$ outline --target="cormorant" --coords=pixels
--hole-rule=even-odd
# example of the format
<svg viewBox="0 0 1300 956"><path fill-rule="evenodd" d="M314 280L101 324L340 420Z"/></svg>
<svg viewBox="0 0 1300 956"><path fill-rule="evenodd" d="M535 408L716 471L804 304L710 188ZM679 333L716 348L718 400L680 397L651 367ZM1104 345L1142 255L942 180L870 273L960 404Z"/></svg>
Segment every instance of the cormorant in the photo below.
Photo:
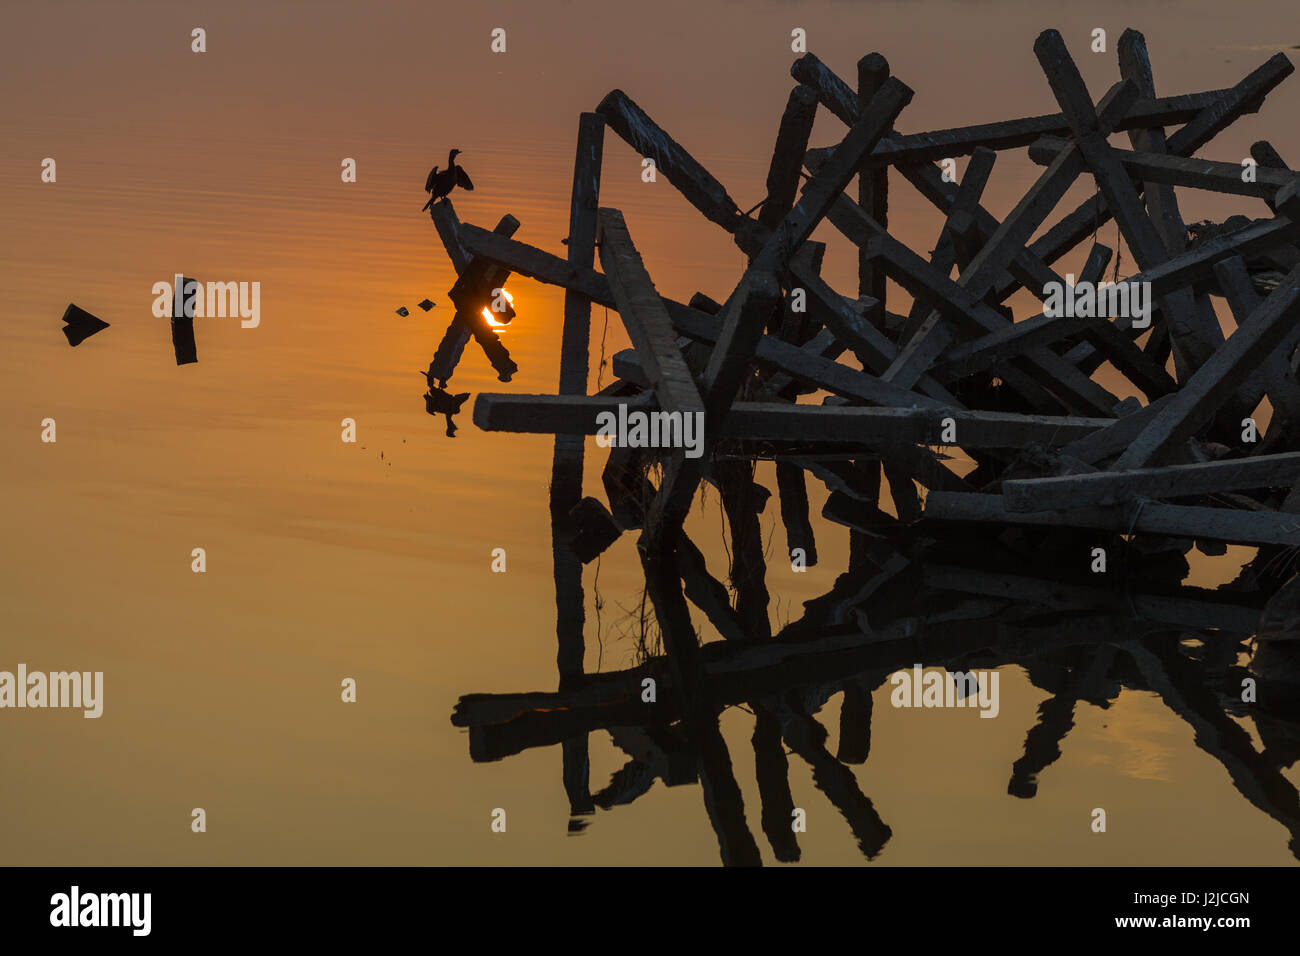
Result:
<svg viewBox="0 0 1300 956"><path fill-rule="evenodd" d="M457 149L452 149L449 154L447 169L440 172L437 166L433 167L426 180L425 191L431 193L431 198L420 211L427 209L436 201L447 196L457 184L465 190L471 191L475 188L468 176L462 168L456 165L455 158L461 151Z"/></svg>
<svg viewBox="0 0 1300 956"><path fill-rule="evenodd" d="M426 404L426 411L431 415L441 414L445 416L447 425L447 437L453 437L457 429L453 421L452 416L460 412L462 404L469 398L469 393L450 394L446 389L437 385L431 372L420 372L426 378L429 389L424 396Z"/></svg>

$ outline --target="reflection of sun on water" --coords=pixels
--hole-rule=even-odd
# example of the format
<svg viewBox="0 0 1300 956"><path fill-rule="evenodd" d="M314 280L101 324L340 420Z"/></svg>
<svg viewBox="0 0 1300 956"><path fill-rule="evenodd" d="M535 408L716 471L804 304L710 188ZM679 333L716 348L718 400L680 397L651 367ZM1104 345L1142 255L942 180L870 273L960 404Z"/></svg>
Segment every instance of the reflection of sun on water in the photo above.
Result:
<svg viewBox="0 0 1300 956"><path fill-rule="evenodd" d="M490 307L485 306L482 311L483 316L490 326L503 329L508 327L506 323L497 321ZM513 296L506 290L502 287L501 292L507 303L513 305Z"/></svg>

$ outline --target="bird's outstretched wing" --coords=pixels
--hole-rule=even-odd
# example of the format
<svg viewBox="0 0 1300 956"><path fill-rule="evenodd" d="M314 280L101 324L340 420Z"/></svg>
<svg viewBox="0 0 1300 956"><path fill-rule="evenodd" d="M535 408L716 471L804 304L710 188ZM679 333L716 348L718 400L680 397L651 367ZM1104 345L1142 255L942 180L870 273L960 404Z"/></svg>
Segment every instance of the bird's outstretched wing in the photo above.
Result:
<svg viewBox="0 0 1300 956"><path fill-rule="evenodd" d="M436 166L431 169L427 177L424 189L427 192L432 192L434 185L434 180L438 171L438 167Z"/></svg>
<svg viewBox="0 0 1300 956"><path fill-rule="evenodd" d="M456 180L458 185L462 188L469 191L473 191L474 187L470 179L462 167L458 166L456 170Z"/></svg>

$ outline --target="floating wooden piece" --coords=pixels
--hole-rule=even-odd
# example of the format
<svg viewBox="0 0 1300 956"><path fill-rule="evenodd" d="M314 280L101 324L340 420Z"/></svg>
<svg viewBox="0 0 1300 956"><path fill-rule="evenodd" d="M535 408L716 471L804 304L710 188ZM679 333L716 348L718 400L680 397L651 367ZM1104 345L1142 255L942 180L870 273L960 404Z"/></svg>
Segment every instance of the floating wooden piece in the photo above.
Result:
<svg viewBox="0 0 1300 956"><path fill-rule="evenodd" d="M65 311L61 320L64 324L62 330L70 346L75 347L91 336L111 326L106 322L73 304L69 304Z"/></svg>
<svg viewBox="0 0 1300 956"><path fill-rule="evenodd" d="M201 283L191 277L180 276L173 292L173 305L171 317L171 334L176 364L180 365L197 363L197 356L194 327L195 297L203 293Z"/></svg>

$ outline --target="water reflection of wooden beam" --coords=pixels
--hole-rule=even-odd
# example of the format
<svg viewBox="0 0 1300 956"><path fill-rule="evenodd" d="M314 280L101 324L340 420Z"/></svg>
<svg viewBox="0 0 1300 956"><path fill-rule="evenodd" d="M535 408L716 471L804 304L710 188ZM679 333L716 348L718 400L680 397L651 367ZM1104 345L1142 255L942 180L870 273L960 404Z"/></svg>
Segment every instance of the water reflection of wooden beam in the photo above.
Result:
<svg viewBox="0 0 1300 956"><path fill-rule="evenodd" d="M838 683L863 674L887 673L912 666L918 660L953 663L978 650L1002 648L1005 655L1015 656L1077 645L1094 645L1114 638L1116 617L1103 613L1044 619L1040 607L1034 620L1023 623L1006 623L991 617L988 599L972 599L965 605L895 620L868 634L851 627L811 628L799 642L719 642L699 648L709 703L714 709L779 695L794 687ZM462 696L453 715L452 724L470 729L471 756L477 761L496 760L532 747L552 745L578 732L628 724L670 723L683 717L672 695L674 677L666 671L667 660L658 658L633 669L585 677L581 685L562 693L478 694ZM657 679L660 699L655 705L641 702L641 681L648 676ZM1027 614L1036 606L1025 605ZM1005 608L1009 602L993 602Z"/></svg>
<svg viewBox="0 0 1300 956"><path fill-rule="evenodd" d="M844 683L839 725L839 740L836 757L841 762L847 764L864 764L870 754L871 726L873 708L872 689L864 680L853 680Z"/></svg>
<svg viewBox="0 0 1300 956"><path fill-rule="evenodd" d="M768 615L769 596L765 581L766 571L761 528L754 505L754 484L751 465L734 459L713 462L713 474L717 478L732 540L730 578L736 593L736 612L749 640L766 640L771 638L771 627Z"/></svg>
<svg viewBox="0 0 1300 956"><path fill-rule="evenodd" d="M1259 613L1257 596L1179 586L1164 592L1127 587L1123 590L1114 590L1063 581L1058 577L1044 578L949 565L926 563L922 570L922 580L927 587L1033 603L1055 611L1101 610L1129 611L1137 618L1184 628L1214 628L1245 636L1254 632Z"/></svg>
<svg viewBox="0 0 1300 956"><path fill-rule="evenodd" d="M1061 756L1061 745L1069 731L1074 728L1074 714L1076 705L1085 692L1084 688L1104 676L1115 656L1114 647L1100 647L1082 664L1060 666L1063 687L1038 705L1038 722L1027 733L1022 756L1014 763L1008 789L1009 795L1027 799L1037 795L1037 777Z"/></svg>
<svg viewBox="0 0 1300 956"><path fill-rule="evenodd" d="M893 834L890 827L883 822L870 800L862 792L852 771L832 755L825 746L827 731L809 715L790 709L779 712L783 737L794 752L811 767L815 784L841 813L856 838L859 848L868 859L874 858Z"/></svg>
<svg viewBox="0 0 1300 956"><path fill-rule="evenodd" d="M792 558L796 549L802 552L804 566L811 567L817 565L817 553L814 532L809 519L809 505L804 470L793 463L778 461L775 466L782 520L786 533L787 556Z"/></svg>
<svg viewBox="0 0 1300 956"><path fill-rule="evenodd" d="M1132 655L1148 684L1169 708L1194 729L1196 745L1223 765L1237 790L1251 803L1282 824L1290 832L1289 850L1300 860L1300 794L1291 782L1256 750L1248 732L1232 720L1224 711L1201 666L1181 654L1176 646L1165 641L1126 645L1125 650Z"/></svg>
<svg viewBox="0 0 1300 956"><path fill-rule="evenodd" d="M662 780L667 788L696 783L698 779L694 756L689 743L673 728L660 725L642 727L632 726L608 728L612 742L632 758L628 764L614 774L609 784L593 796L593 802L603 809L629 804L649 790L656 779Z"/></svg>
<svg viewBox="0 0 1300 956"><path fill-rule="evenodd" d="M801 854L792 826L794 803L788 779L788 762L782 742L780 721L766 708L755 711L755 725L751 740L754 749L756 777L760 796L761 827L771 846L776 859L781 862L798 862Z"/></svg>

